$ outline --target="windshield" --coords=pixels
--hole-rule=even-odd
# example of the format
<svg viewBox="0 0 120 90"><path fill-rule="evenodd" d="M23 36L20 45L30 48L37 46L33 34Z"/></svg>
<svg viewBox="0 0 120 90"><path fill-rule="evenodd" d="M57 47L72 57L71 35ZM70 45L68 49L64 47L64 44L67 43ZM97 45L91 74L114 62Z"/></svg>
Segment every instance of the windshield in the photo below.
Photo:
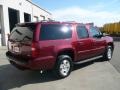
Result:
<svg viewBox="0 0 120 90"><path fill-rule="evenodd" d="M19 41L32 41L33 39L33 35L35 28L35 26L18 26L14 28L11 33L9 38L10 40Z"/></svg>

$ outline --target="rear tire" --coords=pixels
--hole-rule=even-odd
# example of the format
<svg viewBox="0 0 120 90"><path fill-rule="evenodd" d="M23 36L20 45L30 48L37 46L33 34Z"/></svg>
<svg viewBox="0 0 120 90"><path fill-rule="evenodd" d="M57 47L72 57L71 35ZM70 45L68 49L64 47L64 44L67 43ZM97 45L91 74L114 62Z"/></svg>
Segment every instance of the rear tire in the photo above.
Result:
<svg viewBox="0 0 120 90"><path fill-rule="evenodd" d="M103 56L104 60L108 60L108 61L112 59L113 51L113 50L112 46L108 45L105 52Z"/></svg>
<svg viewBox="0 0 120 90"><path fill-rule="evenodd" d="M72 71L73 65L71 57L67 55L60 55L60 57L59 55L56 63L55 70L54 69L55 74L57 77L58 78L64 78L70 75L71 71Z"/></svg>

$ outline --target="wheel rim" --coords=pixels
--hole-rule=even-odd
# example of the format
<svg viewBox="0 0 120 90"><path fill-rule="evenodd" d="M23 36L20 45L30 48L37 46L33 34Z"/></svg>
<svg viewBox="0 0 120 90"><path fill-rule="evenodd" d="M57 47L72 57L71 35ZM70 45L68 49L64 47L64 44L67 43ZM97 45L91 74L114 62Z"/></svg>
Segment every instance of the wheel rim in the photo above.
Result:
<svg viewBox="0 0 120 90"><path fill-rule="evenodd" d="M67 76L70 70L70 62L67 60L63 60L63 62L61 62L60 69L60 71L61 75L66 76Z"/></svg>
<svg viewBox="0 0 120 90"><path fill-rule="evenodd" d="M112 51L110 47L109 46L107 54L109 60L110 59L112 58Z"/></svg>

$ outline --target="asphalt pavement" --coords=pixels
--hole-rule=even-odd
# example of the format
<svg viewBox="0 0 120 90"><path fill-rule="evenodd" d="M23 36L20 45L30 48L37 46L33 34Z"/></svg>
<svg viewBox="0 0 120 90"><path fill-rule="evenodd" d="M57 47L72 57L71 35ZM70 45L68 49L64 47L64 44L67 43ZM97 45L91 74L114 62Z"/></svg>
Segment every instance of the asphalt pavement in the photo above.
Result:
<svg viewBox="0 0 120 90"><path fill-rule="evenodd" d="M120 42L115 42L115 49L112 60L110 62L106 61L103 61L102 63L101 59L95 60L94 62L90 62L79 65L76 65L74 70L73 71L70 76L64 79L59 79L55 78L53 74L50 72L45 72L42 74L36 71L21 71L10 65L5 56L6 48L7 47L0 47L0 90L120 90L120 51Z"/></svg>
<svg viewBox="0 0 120 90"><path fill-rule="evenodd" d="M120 71L120 40L119 42L115 42L115 47L112 60L110 62L116 69L119 73Z"/></svg>

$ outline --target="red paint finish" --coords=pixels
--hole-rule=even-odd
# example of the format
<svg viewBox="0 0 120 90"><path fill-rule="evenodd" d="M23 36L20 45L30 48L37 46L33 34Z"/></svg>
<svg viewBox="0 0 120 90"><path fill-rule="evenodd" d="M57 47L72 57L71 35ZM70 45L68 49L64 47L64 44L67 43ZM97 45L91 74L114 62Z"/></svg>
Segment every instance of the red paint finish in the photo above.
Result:
<svg viewBox="0 0 120 90"><path fill-rule="evenodd" d="M64 23L58 22L39 22L37 23L26 23L30 25L31 25L35 24L35 28L33 32L33 37L32 41L16 41L9 39L8 42L8 51L6 54L6 55L11 63L15 66L20 67L27 69L36 70L44 70L53 69L56 63L58 55L63 53L67 51L71 53L72 52L73 59L72 57L73 61L74 62L86 59L103 54L108 43L113 43L113 39L110 37L106 36L99 38L94 38L90 36L90 31L89 33L90 27L89 25L84 25L86 27L89 35L89 37L82 39L78 38L78 36L76 30L76 26L79 25L83 25L83 24L78 23L74 23L62 22ZM48 40L44 40L42 41L38 38L40 38L40 32L41 24L60 24L71 25L72 29L72 37L68 39ZM20 50L18 52L14 51L15 47L18 47ZM20 24L20 26L24 25L25 24Z"/></svg>

